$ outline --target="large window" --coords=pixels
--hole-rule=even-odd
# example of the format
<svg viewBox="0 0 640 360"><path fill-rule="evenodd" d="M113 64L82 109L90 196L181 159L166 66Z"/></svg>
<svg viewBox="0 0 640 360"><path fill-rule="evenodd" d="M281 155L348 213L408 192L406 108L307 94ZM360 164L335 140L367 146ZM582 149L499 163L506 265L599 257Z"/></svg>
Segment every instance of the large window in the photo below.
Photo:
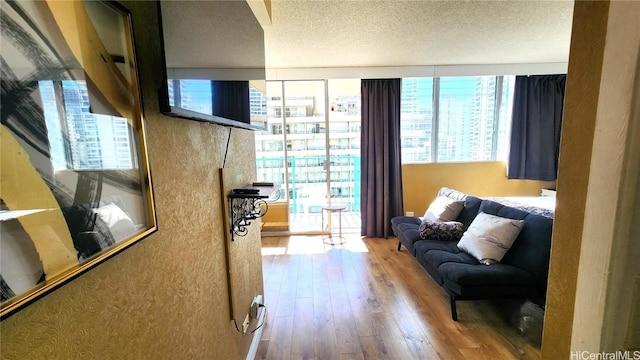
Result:
<svg viewBox="0 0 640 360"><path fill-rule="evenodd" d="M433 122L433 95L434 83L433 78L405 78L402 80L401 103L401 136L402 160L404 163L419 162L433 162L431 146L432 142Z"/></svg>
<svg viewBox="0 0 640 360"><path fill-rule="evenodd" d="M475 77L409 78L404 78L402 82L401 116L402 163L506 160L508 153L509 129L514 76L479 76Z"/></svg>
<svg viewBox="0 0 640 360"><path fill-rule="evenodd" d="M133 130L129 125L127 119L121 117L99 114L91 112L87 82L80 80L43 80L38 83L46 125L53 167L57 170L68 169L82 170L89 169L132 169L136 163L135 155L132 150L133 144Z"/></svg>
<svg viewBox="0 0 640 360"><path fill-rule="evenodd" d="M292 214L320 213L322 205L327 203L344 204L349 211L359 212L360 196L360 126L361 122L360 105L360 79L329 79L331 80L295 81L267 81L266 131L256 133L256 158L257 180L281 184L283 190L280 199L289 201ZM297 224L292 219L292 226L296 228L305 228L302 218L297 218ZM309 218L310 224L316 220Z"/></svg>

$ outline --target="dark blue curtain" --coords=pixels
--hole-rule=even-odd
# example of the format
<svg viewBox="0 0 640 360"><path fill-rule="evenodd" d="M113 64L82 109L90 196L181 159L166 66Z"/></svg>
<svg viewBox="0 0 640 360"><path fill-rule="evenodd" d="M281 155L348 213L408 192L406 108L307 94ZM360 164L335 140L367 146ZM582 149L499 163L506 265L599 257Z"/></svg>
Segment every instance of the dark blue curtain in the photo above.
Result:
<svg viewBox="0 0 640 360"><path fill-rule="evenodd" d="M248 81L211 81L212 93L212 115L246 123L250 123L249 83Z"/></svg>
<svg viewBox="0 0 640 360"><path fill-rule="evenodd" d="M525 179L549 181L553 181L557 178L559 150L566 79L566 75L540 75L538 76L517 76L515 82L511 137L510 151L508 167L508 179Z"/></svg>
<svg viewBox="0 0 640 360"><path fill-rule="evenodd" d="M369 237L387 237L392 234L390 219L403 213L401 157L400 138L400 101L401 79L362 79L361 84L361 112L362 116L361 125L361 211L362 235Z"/></svg>

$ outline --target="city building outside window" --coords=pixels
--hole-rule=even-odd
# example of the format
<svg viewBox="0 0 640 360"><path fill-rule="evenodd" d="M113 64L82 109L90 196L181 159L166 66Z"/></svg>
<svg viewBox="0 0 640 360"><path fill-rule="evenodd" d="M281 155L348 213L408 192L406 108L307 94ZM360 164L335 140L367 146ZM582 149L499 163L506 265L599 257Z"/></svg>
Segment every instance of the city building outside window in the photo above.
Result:
<svg viewBox="0 0 640 360"><path fill-rule="evenodd" d="M401 112L401 142L403 163L437 162L506 161L508 156L510 123L513 93L514 76L478 76L474 77L407 78L402 81Z"/></svg>
<svg viewBox="0 0 640 360"><path fill-rule="evenodd" d="M135 160L131 151L133 135L126 119L114 116L95 114L90 111L89 95L86 82L78 80L64 80L60 81L39 81L38 83L51 150L53 169L129 169L134 167ZM64 104L64 110L57 104Z"/></svg>

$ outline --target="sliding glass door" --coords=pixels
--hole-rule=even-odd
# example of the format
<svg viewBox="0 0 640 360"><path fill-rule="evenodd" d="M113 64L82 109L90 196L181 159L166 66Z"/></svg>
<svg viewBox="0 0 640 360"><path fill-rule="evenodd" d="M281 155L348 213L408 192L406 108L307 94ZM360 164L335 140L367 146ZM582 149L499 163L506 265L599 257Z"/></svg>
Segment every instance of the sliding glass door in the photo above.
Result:
<svg viewBox="0 0 640 360"><path fill-rule="evenodd" d="M284 118L285 128L287 168L288 172L287 185L289 195L290 223L291 230L309 231L320 230L320 224L316 221L317 215L321 213L323 205L329 203L328 190L328 170L326 158L326 144L327 126L326 121L327 105L325 99L325 81L290 81L284 82Z"/></svg>
<svg viewBox="0 0 640 360"><path fill-rule="evenodd" d="M331 203L345 205L346 209L343 219L343 227L360 231L360 157L361 121L360 104L361 100L360 91L360 79L330 79L328 83L328 96L330 105L328 119L328 134L329 149L328 153L330 168L329 176Z"/></svg>
<svg viewBox="0 0 640 360"><path fill-rule="evenodd" d="M321 232L322 205L336 203L347 205L343 226L359 228L359 174L360 110L359 80L316 80L311 81L272 81L267 83L267 121L268 131L256 134L256 152L258 179L281 184L281 201L287 201L289 210L289 227L292 232Z"/></svg>

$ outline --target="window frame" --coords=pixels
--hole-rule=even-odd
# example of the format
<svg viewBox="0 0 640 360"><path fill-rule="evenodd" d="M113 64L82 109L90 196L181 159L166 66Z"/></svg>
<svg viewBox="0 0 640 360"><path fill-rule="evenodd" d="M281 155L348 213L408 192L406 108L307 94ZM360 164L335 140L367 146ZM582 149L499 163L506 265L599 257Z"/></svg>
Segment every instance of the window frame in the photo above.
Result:
<svg viewBox="0 0 640 360"><path fill-rule="evenodd" d="M503 98L509 98L503 92L505 88L504 83L508 77L516 77L513 75L495 75L485 76L479 75L475 76L472 75L468 76L445 76L423 77L412 77L409 79L431 79L432 83L431 113L431 138L426 140L431 142L426 156L427 160L421 161L414 160L414 156L411 156L411 160L405 160L406 156L402 158L402 164L439 163L471 162L494 161L506 161L507 159L498 158L500 145L500 130L502 125L506 122L510 122L510 114L507 113L508 119L501 120L501 111ZM491 154L490 159L476 160L472 159L460 160L442 160L438 153L439 137L439 132L441 123L440 108L441 78L462 78L464 77L495 77L495 81L493 107L493 125L491 131ZM513 86L506 90L513 91ZM401 114L401 122L404 121ZM511 137L508 135L506 141ZM484 152L484 149L477 150ZM424 131L429 127L427 126Z"/></svg>

